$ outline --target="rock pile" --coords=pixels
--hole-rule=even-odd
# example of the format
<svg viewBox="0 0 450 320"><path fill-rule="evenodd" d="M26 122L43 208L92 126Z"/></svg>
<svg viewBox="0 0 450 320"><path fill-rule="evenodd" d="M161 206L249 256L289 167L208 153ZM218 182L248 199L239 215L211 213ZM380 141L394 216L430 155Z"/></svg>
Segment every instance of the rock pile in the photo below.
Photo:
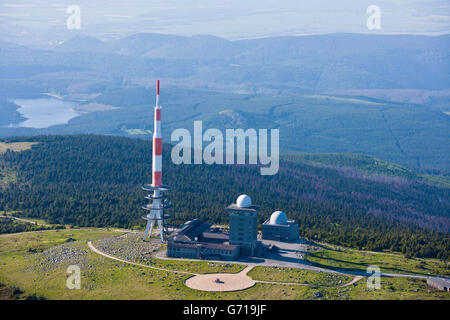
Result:
<svg viewBox="0 0 450 320"><path fill-rule="evenodd" d="M94 246L98 249L106 253L119 258L135 262L145 262L151 258L152 253L160 249L162 244L159 240L151 239L151 241L142 242L143 233L127 233L120 236L101 239L93 242Z"/></svg>
<svg viewBox="0 0 450 320"><path fill-rule="evenodd" d="M62 265L65 267L71 265L76 265L82 268L86 266L86 257L89 252L88 248L85 247L86 245L85 241L77 241L68 243L67 243L50 248L38 253L28 256L28 259L33 260L31 265L27 269L26 271L42 274L53 272L58 267Z"/></svg>

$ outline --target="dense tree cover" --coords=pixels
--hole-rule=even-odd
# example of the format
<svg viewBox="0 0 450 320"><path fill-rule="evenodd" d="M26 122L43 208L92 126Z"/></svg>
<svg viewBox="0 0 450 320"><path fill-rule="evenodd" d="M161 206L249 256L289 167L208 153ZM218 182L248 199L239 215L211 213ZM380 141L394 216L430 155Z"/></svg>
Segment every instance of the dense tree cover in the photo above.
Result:
<svg viewBox="0 0 450 320"><path fill-rule="evenodd" d="M334 168L298 162L281 161L279 173L273 176L261 176L258 166L240 165L174 165L170 159L170 146L165 145L163 161L164 172L163 183L173 186L170 195L173 205L171 223L178 224L188 219L199 217L210 222L227 223L228 217L224 208L243 193L249 194L255 204L261 205L259 220L261 224L274 210L282 210L299 223L301 236L362 249L377 250L387 249L402 252L410 256L434 257L446 259L450 248L449 189L418 181L404 178L373 179L360 175L350 175ZM18 180L0 191L0 210L20 210L24 216L44 218L53 223L100 227L107 226L125 227L142 226L144 222L140 218L144 212L140 208L145 201L140 185L151 181L151 141L115 137L88 135L73 136L45 136L10 139L16 141L40 141L31 150L22 152L7 152L0 156L4 166L17 172Z"/></svg>

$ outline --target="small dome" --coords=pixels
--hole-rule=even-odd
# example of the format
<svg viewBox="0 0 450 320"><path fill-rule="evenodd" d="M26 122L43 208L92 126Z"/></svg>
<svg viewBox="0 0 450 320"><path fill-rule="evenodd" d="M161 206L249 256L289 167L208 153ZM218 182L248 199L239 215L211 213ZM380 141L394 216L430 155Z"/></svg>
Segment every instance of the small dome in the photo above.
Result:
<svg viewBox="0 0 450 320"><path fill-rule="evenodd" d="M241 208L247 208L251 206L252 204L250 197L247 195L243 194L238 197L236 201L236 205Z"/></svg>
<svg viewBox="0 0 450 320"><path fill-rule="evenodd" d="M270 224L273 225L286 225L287 223L287 218L285 213L281 211L276 211L271 215L270 220Z"/></svg>

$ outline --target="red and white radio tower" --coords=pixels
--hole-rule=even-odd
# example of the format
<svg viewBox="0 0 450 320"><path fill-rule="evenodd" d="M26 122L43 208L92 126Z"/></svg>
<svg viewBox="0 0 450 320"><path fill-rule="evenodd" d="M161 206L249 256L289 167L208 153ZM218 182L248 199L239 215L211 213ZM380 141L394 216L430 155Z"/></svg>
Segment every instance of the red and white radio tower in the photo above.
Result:
<svg viewBox="0 0 450 320"><path fill-rule="evenodd" d="M161 106L159 106L159 100L160 84L158 79L157 82L157 87L156 104L154 108L154 125L153 142L152 165L152 184L147 184L142 187L143 190L153 192L144 197L152 202L142 207L149 212L141 218L147 220L147 223L143 240L145 240L149 234L152 235L152 231L155 223L157 221L161 240L164 241L164 236L167 232L165 225L165 221L169 216L164 214L164 210L171 207L166 191L170 191L170 187L162 184L162 145L161 122Z"/></svg>

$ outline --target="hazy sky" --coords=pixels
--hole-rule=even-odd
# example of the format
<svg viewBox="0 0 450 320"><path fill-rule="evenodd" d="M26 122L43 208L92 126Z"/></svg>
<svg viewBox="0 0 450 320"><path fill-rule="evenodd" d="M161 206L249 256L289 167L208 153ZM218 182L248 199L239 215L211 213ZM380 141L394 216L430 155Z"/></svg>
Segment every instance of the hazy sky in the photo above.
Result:
<svg viewBox="0 0 450 320"><path fill-rule="evenodd" d="M25 43L34 39L50 43L77 34L86 34L104 38L119 37L138 32L147 32L166 33L183 35L208 34L234 39L281 35L295 35L342 32L435 34L450 33L450 1L446 0L309 0L233 0L226 1L206 0L29 0L0 0L0 39ZM66 21L69 16L66 12L68 5L79 5L81 12L81 30L67 30ZM368 16L366 10L369 5L378 5L381 10L381 30L368 30L366 24Z"/></svg>

